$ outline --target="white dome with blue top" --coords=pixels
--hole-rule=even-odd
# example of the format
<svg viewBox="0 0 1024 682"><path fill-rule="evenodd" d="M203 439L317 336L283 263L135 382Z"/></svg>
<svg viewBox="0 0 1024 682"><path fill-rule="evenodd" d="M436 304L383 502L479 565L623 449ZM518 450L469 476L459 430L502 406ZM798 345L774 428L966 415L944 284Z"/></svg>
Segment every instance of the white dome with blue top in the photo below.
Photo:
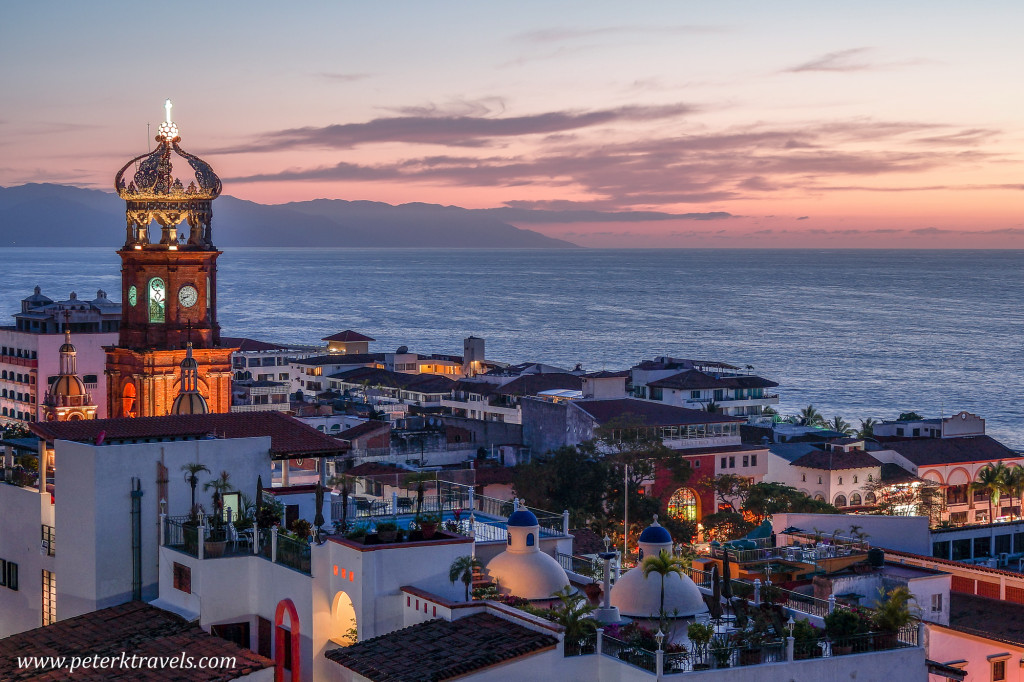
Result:
<svg viewBox="0 0 1024 682"><path fill-rule="evenodd" d="M524 508L514 510L507 520L506 525L510 527L522 527L539 526L539 521L534 513Z"/></svg>
<svg viewBox="0 0 1024 682"><path fill-rule="evenodd" d="M707 612L708 608L699 589L688 576L671 573L663 577L653 573L645 577L641 567L644 558L656 556L662 551L672 553L673 541L669 531L658 524L656 514L652 523L641 533L638 543L638 566L625 572L613 586L610 596L611 605L617 607L622 615L637 618L658 618L661 605L661 591L664 584L664 605L667 618L689 618Z"/></svg>
<svg viewBox="0 0 1024 682"><path fill-rule="evenodd" d="M540 550L540 524L535 514L521 506L518 498L514 503L514 510L506 522L508 536L506 550L486 563L486 572L495 581L499 594L516 596L531 600L546 600L552 598L552 594L569 586L569 580L565 571L554 558Z"/></svg>

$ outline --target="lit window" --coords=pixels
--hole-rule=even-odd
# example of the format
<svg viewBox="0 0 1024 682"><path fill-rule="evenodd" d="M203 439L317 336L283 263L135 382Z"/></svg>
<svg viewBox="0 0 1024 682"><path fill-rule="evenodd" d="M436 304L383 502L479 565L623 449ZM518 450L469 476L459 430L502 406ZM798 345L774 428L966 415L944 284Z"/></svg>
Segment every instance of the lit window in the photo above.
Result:
<svg viewBox="0 0 1024 682"><path fill-rule="evenodd" d="M685 520L694 521L698 519L697 505L698 503L697 498L692 490L685 488L680 488L673 493L669 500L667 507L667 511L668 515L674 518Z"/></svg>

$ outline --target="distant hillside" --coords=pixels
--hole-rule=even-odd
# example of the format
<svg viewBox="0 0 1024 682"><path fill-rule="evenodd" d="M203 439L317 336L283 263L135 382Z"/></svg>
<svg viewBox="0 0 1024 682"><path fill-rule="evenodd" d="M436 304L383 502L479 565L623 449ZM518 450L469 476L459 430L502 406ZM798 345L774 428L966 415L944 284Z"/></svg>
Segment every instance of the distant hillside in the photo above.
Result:
<svg viewBox="0 0 1024 682"><path fill-rule="evenodd" d="M319 200L278 205L264 205L224 195L215 202L214 228L215 242L218 246L302 246L488 248L578 248L575 244L547 237L535 231L518 228L488 213L449 206L417 203L394 206L385 203L362 201ZM113 193L52 184L29 184L0 189L0 246L116 246L123 243L125 224L123 201Z"/></svg>

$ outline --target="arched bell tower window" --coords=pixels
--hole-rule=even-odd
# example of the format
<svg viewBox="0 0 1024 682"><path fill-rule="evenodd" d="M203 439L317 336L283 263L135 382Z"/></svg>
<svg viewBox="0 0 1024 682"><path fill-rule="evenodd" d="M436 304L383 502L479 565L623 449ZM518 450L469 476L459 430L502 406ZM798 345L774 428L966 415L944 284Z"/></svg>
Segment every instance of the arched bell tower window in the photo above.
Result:
<svg viewBox="0 0 1024 682"><path fill-rule="evenodd" d="M535 537L533 533L528 533L526 539L526 546L530 547L535 545Z"/></svg>
<svg viewBox="0 0 1024 682"><path fill-rule="evenodd" d="M166 289L163 279L155 277L149 280L148 289L149 311L149 323L161 323L165 322Z"/></svg>

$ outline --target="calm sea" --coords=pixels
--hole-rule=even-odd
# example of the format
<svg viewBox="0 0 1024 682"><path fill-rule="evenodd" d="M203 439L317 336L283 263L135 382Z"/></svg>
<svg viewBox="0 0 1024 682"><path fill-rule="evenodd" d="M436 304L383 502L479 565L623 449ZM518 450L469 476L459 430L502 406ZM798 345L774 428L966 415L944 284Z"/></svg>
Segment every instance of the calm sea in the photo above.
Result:
<svg viewBox="0 0 1024 682"><path fill-rule="evenodd" d="M376 338L376 351L407 345L414 351L460 353L465 335L484 336L489 358L513 362L540 361L571 368L579 362L588 370L624 368L640 360L660 355L717 360L753 366L758 373L781 382L781 413L790 414L811 403L830 418L838 414L855 425L863 417L890 418L910 409L931 417L966 409L986 417L989 433L1016 448L1024 448L1024 251L670 250L449 250L232 248L220 260L219 314L224 334L283 342L316 343L326 335L349 327ZM36 283L52 298L66 298L71 289L90 299L100 287L119 299L119 260L112 249L0 249L3 265L0 310L14 311Z"/></svg>

